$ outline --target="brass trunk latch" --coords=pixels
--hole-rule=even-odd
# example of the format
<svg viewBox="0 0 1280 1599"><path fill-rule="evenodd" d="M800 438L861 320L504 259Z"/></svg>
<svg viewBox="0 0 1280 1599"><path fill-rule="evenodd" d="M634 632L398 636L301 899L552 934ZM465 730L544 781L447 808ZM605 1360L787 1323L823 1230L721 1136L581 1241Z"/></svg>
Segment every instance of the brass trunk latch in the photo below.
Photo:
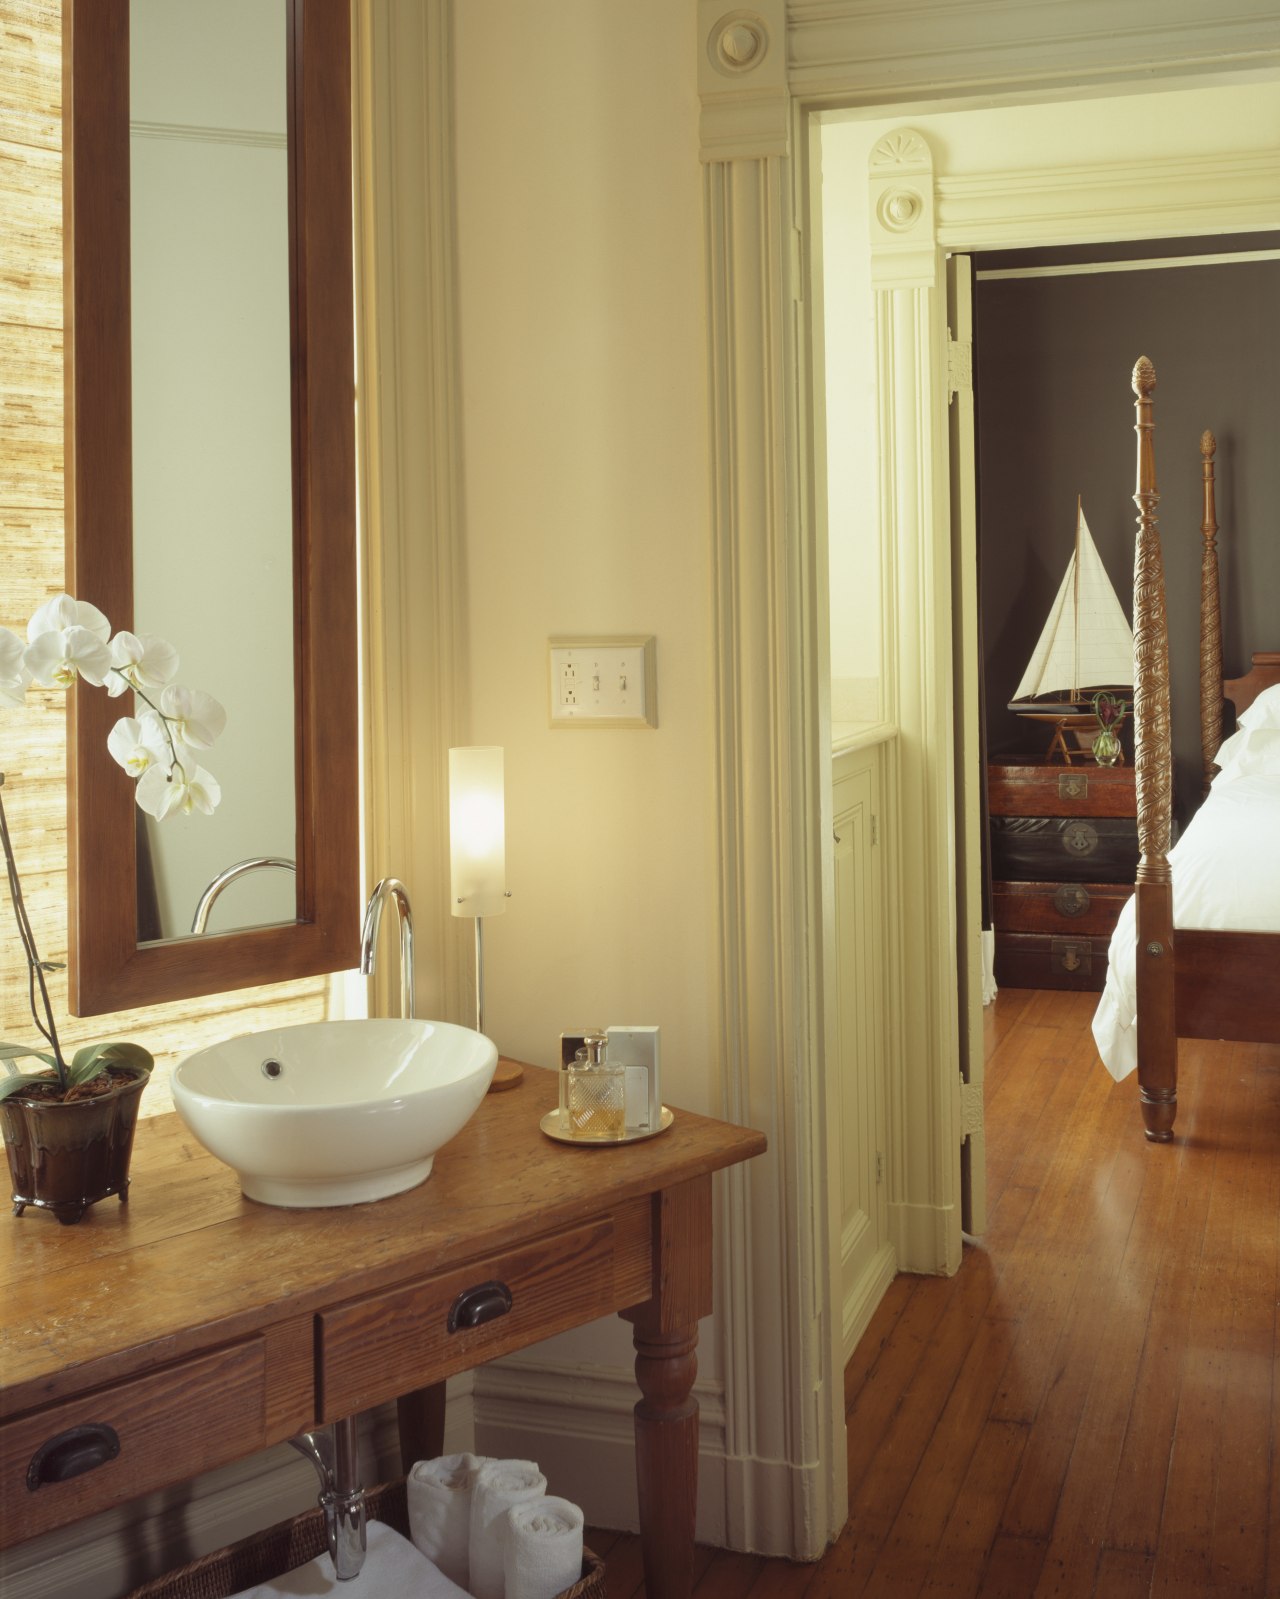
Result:
<svg viewBox="0 0 1280 1599"><path fill-rule="evenodd" d="M1098 843L1098 834L1095 828L1086 822L1078 821L1072 823L1064 830L1063 837L1064 846L1069 854L1076 856L1086 856L1093 853Z"/></svg>
<svg viewBox="0 0 1280 1599"><path fill-rule="evenodd" d="M1054 967L1067 973L1086 976L1091 974L1092 956L1092 946L1088 940L1071 940L1054 938L1051 947L1051 960Z"/></svg>
<svg viewBox="0 0 1280 1599"><path fill-rule="evenodd" d="M1060 915L1073 918L1084 914L1089 908L1091 903L1089 893L1083 886L1072 884L1064 884L1058 888L1054 896L1054 906Z"/></svg>

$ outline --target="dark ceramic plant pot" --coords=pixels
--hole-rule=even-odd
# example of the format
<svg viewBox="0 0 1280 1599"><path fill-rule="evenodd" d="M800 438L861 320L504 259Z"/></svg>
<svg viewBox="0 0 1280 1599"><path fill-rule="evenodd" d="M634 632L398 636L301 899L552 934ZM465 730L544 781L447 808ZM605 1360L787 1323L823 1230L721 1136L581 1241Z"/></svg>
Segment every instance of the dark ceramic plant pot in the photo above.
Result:
<svg viewBox="0 0 1280 1599"><path fill-rule="evenodd" d="M14 1215L21 1215L27 1205L50 1211L64 1224L78 1223L88 1206L115 1193L127 1200L130 1161L141 1096L149 1074L130 1071L125 1081L123 1068L114 1069L121 1079L109 1093L68 1103L27 1098L14 1094L0 1101L0 1116L13 1187Z"/></svg>

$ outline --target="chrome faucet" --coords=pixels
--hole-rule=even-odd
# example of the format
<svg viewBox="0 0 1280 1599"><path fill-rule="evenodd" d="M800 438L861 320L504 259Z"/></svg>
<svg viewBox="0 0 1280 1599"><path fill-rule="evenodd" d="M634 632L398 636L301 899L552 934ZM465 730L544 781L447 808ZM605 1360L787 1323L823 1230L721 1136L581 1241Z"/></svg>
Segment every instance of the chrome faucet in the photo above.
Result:
<svg viewBox="0 0 1280 1599"><path fill-rule="evenodd" d="M364 919L361 942L360 974L368 976L374 975L377 943L383 907L388 898L395 899L400 931L400 1015L411 1020L415 1015L412 911L408 894L402 882L395 878L384 878L377 883L368 901Z"/></svg>
<svg viewBox="0 0 1280 1599"><path fill-rule="evenodd" d="M203 934L206 929L207 921L214 904L223 890L236 879L258 869L273 868L296 871L294 860L280 857L252 857L237 862L223 870L210 882L201 895L194 915L191 931L193 935Z"/></svg>

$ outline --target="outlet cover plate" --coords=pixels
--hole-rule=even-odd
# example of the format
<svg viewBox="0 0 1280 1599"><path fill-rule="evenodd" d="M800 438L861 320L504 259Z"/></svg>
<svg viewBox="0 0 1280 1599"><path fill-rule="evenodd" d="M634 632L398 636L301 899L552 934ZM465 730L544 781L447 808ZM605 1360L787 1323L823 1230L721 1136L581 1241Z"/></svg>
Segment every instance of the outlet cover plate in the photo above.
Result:
<svg viewBox="0 0 1280 1599"><path fill-rule="evenodd" d="M657 728L656 641L654 635L574 635L549 638L550 725L554 728Z"/></svg>

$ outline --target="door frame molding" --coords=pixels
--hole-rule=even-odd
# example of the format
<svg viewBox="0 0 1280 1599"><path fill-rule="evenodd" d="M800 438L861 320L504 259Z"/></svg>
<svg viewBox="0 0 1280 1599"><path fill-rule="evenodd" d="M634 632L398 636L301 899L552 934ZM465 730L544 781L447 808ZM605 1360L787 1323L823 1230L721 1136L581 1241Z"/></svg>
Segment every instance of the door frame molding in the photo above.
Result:
<svg viewBox="0 0 1280 1599"><path fill-rule="evenodd" d="M1280 20L1269 0L1243 0L1228 23L1206 22L1198 0L1168 0L1156 31L1144 0L1114 0L1094 32L1035 0L978 0L963 7L927 0L888 10L873 0L768 0L727 12L720 0L699 0L699 88L702 106L713 500L711 514L720 868L721 1112L766 1130L771 1154L730 1180L721 1203L720 1301L726 1357L726 1451L744 1465L728 1527L737 1546L810 1558L842 1527L847 1512L838 1329L823 1123L832 1094L824 1036L830 831L830 730L823 522L815 483L822 412L813 348L814 119L833 108L930 109L1165 88L1280 66ZM906 381L884 404L918 401L908 460L899 447L881 492L882 535L897 534L909 509L912 539L891 542L885 621L932 637L920 658L887 632L886 704L904 729L889 776L913 837L902 853L900 947L929 950L930 990L919 1029L889 1040L898 1171L890 1173L906 1265L945 1272L958 1261L959 1086L949 948L954 944L955 853L950 726L950 538L938 526L946 492L936 284L941 248L997 242L996 223L1035 244L1063 225L993 174L987 188L943 181L927 193L933 238L918 253L919 281L882 286L895 342L881 374ZM1132 164L1107 189L1098 238L1188 226L1255 226L1276 188L1275 162L1227 162L1230 197L1197 181L1198 213L1177 185L1218 162ZM752 1463L788 1467L793 1491L769 1504L753 1487ZM1159 184L1159 203L1135 210L1138 181ZM940 933L926 913L951 906L951 939ZM1090 175L1064 176L1058 198Z"/></svg>

